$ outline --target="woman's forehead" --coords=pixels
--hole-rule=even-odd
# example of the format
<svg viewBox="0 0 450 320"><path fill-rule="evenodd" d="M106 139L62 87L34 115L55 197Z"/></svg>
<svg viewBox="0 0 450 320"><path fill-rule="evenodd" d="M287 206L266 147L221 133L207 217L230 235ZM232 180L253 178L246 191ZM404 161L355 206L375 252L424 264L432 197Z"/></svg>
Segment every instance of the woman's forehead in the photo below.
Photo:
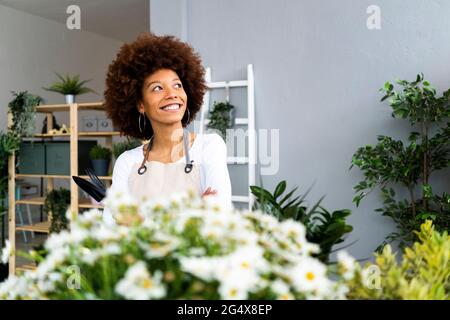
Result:
<svg viewBox="0 0 450 320"><path fill-rule="evenodd" d="M157 70L146 77L145 81L147 84L151 82L158 81L168 81L179 80L179 76L178 75L174 70L170 69L159 69Z"/></svg>

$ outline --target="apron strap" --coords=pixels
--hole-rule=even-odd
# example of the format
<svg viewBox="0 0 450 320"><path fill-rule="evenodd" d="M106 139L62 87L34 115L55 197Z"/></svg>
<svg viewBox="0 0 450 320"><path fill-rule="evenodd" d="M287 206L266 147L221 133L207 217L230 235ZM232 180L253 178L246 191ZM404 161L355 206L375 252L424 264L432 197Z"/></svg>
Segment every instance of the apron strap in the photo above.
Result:
<svg viewBox="0 0 450 320"><path fill-rule="evenodd" d="M193 159L192 161L190 160L189 149L189 142L188 133L187 129L184 129L183 132L183 138L185 153L185 158L186 162L185 169L185 173L189 173L192 171L193 165L192 166Z"/></svg>
<svg viewBox="0 0 450 320"><path fill-rule="evenodd" d="M185 158L186 162L185 169L185 173L189 173L192 171L193 165L194 160L190 160L189 149L189 145L188 147L189 142L188 133L187 129L183 129L183 141L185 153ZM142 175L147 171L146 160L150 151L152 146L153 137L152 135L145 151L144 158L138 170L138 175Z"/></svg>

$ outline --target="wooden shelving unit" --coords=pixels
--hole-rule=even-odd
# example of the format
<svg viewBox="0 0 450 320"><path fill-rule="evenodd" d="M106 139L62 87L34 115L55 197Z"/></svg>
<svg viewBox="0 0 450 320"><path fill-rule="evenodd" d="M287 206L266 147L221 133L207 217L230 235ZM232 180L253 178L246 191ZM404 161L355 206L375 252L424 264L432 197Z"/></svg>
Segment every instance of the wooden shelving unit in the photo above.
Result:
<svg viewBox="0 0 450 320"><path fill-rule="evenodd" d="M16 179L43 178L47 180L47 192L54 190L54 179L69 179L71 197L70 210L78 215L79 209L101 208L101 206L90 203L89 200L79 200L79 188L70 176L78 176L78 137L101 137L106 139L106 147L112 149L112 138L121 134L118 132L78 132L78 112L81 110L93 110L104 111L103 102L96 102L92 103L80 103L68 104L46 105L36 106L36 112L41 113L45 113L47 118L47 128L48 132L53 129L53 112L69 112L70 124L70 133L66 134L36 134L33 138L47 139L51 139L55 137L65 137L69 138L70 144L70 175L21 174L16 174L15 171L16 164L14 155L10 156L8 164L9 176L8 175L9 202L8 223L9 239L13 250L15 253L16 241L16 231L31 231L48 234L50 229L51 214L46 221L30 225L16 226L15 215L15 204L44 205L45 197L38 197L26 198L15 201L15 189ZM16 267L16 259L14 254L9 260L9 274L11 275L18 271L32 270L36 267L32 264L29 264ZM111 176L104 176L99 178L109 183L113 180ZM13 120L10 114L8 114L8 128L13 124Z"/></svg>

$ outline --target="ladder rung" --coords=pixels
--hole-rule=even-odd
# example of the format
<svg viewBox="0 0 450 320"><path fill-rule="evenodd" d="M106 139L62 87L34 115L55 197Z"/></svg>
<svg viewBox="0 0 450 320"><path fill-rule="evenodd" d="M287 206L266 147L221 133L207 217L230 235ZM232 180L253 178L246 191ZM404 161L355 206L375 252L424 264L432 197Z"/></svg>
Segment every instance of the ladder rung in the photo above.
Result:
<svg viewBox="0 0 450 320"><path fill-rule="evenodd" d="M238 125L248 125L248 118L236 118L235 120L235 124ZM204 119L205 126L206 125L210 122L210 119Z"/></svg>
<svg viewBox="0 0 450 320"><path fill-rule="evenodd" d="M248 86L248 81L246 80L234 80L236 81L231 81L227 82L223 81L217 82L208 82L207 84L208 88L212 89L213 88L217 88L236 87L243 87Z"/></svg>
<svg viewBox="0 0 450 320"><path fill-rule="evenodd" d="M247 196L232 196L232 201L235 202L246 202L248 203L249 201L249 197Z"/></svg>
<svg viewBox="0 0 450 320"><path fill-rule="evenodd" d="M227 163L230 164L247 164L249 161L248 157L227 157Z"/></svg>

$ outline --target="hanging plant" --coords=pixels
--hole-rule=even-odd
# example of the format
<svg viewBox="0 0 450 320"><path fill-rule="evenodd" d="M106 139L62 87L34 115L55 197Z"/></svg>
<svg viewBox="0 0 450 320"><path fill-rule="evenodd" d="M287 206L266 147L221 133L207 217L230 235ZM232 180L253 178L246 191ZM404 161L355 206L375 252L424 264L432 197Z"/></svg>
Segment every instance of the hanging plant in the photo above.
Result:
<svg viewBox="0 0 450 320"><path fill-rule="evenodd" d="M207 126L208 128L218 130L224 140L226 139L226 129L233 127L234 123L234 113L235 107L228 102L214 102L213 109L210 113L209 117L210 121Z"/></svg>
<svg viewBox="0 0 450 320"><path fill-rule="evenodd" d="M47 215L51 213L51 221L50 232L53 233L55 232L58 233L63 230L68 228L68 221L66 216L66 212L70 203L70 191L61 187L59 190L53 190L48 193L45 200L44 205L44 211Z"/></svg>
<svg viewBox="0 0 450 320"><path fill-rule="evenodd" d="M34 95L28 93L27 91L17 92L12 91L12 95L16 97L8 104L9 111L13 118L13 124L10 129L13 133L19 137L33 137L35 130L35 114L36 108L43 100L41 97Z"/></svg>

